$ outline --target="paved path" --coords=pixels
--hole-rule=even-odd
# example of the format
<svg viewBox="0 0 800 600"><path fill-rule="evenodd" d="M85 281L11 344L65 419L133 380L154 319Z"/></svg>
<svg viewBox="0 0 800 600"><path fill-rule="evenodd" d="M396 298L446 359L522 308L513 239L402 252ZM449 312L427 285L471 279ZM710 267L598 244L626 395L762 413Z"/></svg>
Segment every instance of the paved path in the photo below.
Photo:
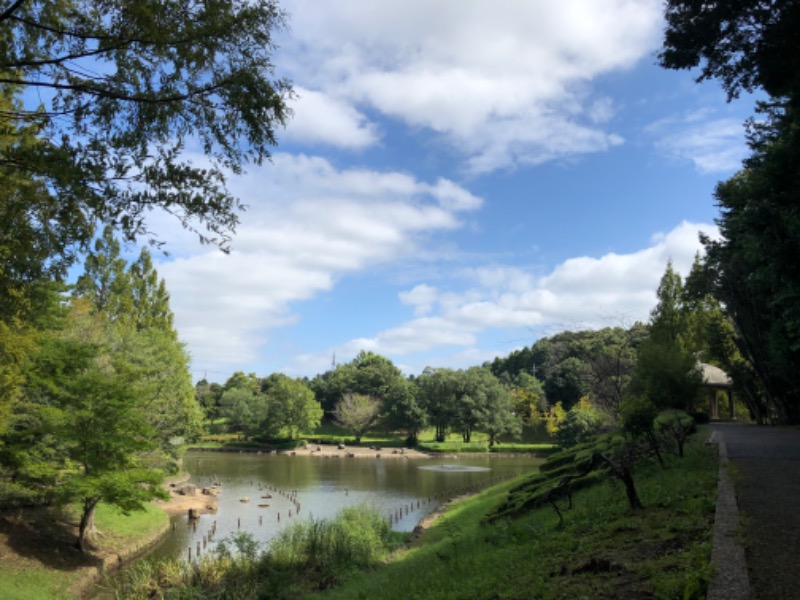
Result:
<svg viewBox="0 0 800 600"><path fill-rule="evenodd" d="M743 529L743 536L752 596L758 600L800 600L800 428L767 427L730 423L711 425L727 446Z"/></svg>

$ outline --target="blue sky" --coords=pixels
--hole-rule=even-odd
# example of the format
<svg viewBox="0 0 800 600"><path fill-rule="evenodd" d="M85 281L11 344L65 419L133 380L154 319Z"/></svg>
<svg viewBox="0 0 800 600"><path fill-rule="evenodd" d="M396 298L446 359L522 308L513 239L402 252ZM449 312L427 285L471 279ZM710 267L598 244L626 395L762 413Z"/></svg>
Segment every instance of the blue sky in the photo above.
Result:
<svg viewBox="0 0 800 600"><path fill-rule="evenodd" d="M231 180L230 186L248 206L228 256L202 245L173 222L157 219L155 227L171 251L157 266L170 291L179 334L190 350L194 376L222 382L234 371L312 376L330 368L332 357L346 362L364 348L387 356L406 373L417 373L429 365L464 369L563 330L630 324L646 319L655 302L655 290L669 258L685 274L699 246L698 230L715 235L713 186L737 170L746 151L743 122L752 112L752 98L729 103L715 82L697 85L689 72L667 72L654 65L662 31L661 0L480 1L298 0L281 4L289 14L289 28L277 35L276 75L292 79L297 93L294 118L281 136L271 163Z"/></svg>

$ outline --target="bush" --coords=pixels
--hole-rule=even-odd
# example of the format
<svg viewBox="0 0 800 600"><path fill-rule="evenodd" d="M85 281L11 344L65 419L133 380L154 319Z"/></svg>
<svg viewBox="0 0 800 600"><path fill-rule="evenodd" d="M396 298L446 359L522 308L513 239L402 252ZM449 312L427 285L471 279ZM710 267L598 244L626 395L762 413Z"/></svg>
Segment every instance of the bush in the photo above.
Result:
<svg viewBox="0 0 800 600"><path fill-rule="evenodd" d="M685 412L680 410L668 410L660 413L656 418L654 422L654 428L659 434L664 444L673 449L682 458L684 454L684 445L689 436L697 431L697 427L693 418Z"/></svg>

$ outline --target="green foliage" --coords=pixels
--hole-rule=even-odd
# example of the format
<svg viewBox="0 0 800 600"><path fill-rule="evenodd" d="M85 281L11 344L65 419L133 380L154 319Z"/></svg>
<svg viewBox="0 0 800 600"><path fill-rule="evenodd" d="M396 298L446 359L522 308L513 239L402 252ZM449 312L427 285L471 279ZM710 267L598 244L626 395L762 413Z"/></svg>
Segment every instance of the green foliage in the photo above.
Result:
<svg viewBox="0 0 800 600"><path fill-rule="evenodd" d="M661 437L665 446L673 448L675 453L680 457L684 457L684 446L689 436L697 431L695 420L685 412L677 410L669 410L661 413L656 417L653 426Z"/></svg>
<svg viewBox="0 0 800 600"><path fill-rule="evenodd" d="M557 438L560 445L566 448L590 441L598 432L604 424L604 418L592 405L586 397L572 407L560 423L558 427Z"/></svg>
<svg viewBox="0 0 800 600"><path fill-rule="evenodd" d="M527 395L523 390L529 390L535 395L540 413L546 413L548 408L560 403L568 409L582 397L587 394L592 398L592 402L602 411L615 414L622 398L627 389L636 360L636 353L642 341L647 335L647 327L638 323L629 328L615 327L592 331L565 332L549 337L539 339L532 347L512 352L507 358L496 358L489 366L494 374L510 387L514 395L521 399ZM520 405L519 415L529 414L529 420L539 418L530 408ZM529 385L531 379L538 383L534 388Z"/></svg>
<svg viewBox="0 0 800 600"><path fill-rule="evenodd" d="M335 421L342 427L354 435L356 443L359 443L363 435L378 421L381 411L381 402L373 397L361 394L345 394L335 407L333 413Z"/></svg>
<svg viewBox="0 0 800 600"><path fill-rule="evenodd" d="M261 417L266 413L266 396L258 394L249 389L241 387L233 387L222 393L220 415L228 420L230 427L235 431L255 432L262 421ZM277 433L277 427L273 433Z"/></svg>
<svg viewBox="0 0 800 600"><path fill-rule="evenodd" d="M560 402L567 411L580 400L589 390L589 380L590 374L588 366L580 359L576 357L569 357L560 362L550 370L544 384L545 393L549 403Z"/></svg>
<svg viewBox="0 0 800 600"><path fill-rule="evenodd" d="M800 358L800 317L798 285L800 278L796 259L800 228L797 213L800 165L800 73L798 66L800 47L795 33L800 27L800 6L795 2L762 3L753 0L731 3L701 3L684 0L670 0L667 4L667 26L660 63L667 68L692 68L701 64L701 79L718 78L731 99L743 91L765 90L770 99L757 105L760 117L747 123L751 156L744 161L744 169L717 187L715 196L722 213L719 221L721 240L704 239L708 288L722 305L736 328L732 336L739 351L723 353L719 358L732 376L739 391L757 422L800 423L800 395L795 384L795 370Z"/></svg>
<svg viewBox="0 0 800 600"><path fill-rule="evenodd" d="M295 438L302 433L312 430L320 424L323 415L323 411L311 390L302 382L282 375L278 377L267 392L268 415L262 421L262 430L272 431L275 427L286 431L290 440ZM268 427L263 425L265 421L269 423Z"/></svg>
<svg viewBox="0 0 800 600"><path fill-rule="evenodd" d="M292 93L288 82L272 78L272 32L283 24L283 16L273 1L196 3L183 1L97 2L78 0L39 0L14 3L3 13L0 37L0 85L26 99L13 113L17 122L34 131L41 141L38 147L20 143L0 148L0 165L30 175L51 191L59 203L50 216L58 235L43 231L41 245L51 244L52 257L73 244L89 242L95 222L115 225L130 239L149 233L145 216L155 206L163 207L185 225L202 222L207 230L200 237L224 245L237 221L238 200L225 189L226 172L238 173L246 163L261 164L276 141L276 129L285 123L290 112L285 101ZM195 166L182 151L190 140L196 140L206 157L202 166ZM41 210L51 209L45 200Z"/></svg>
<svg viewBox="0 0 800 600"><path fill-rule="evenodd" d="M800 60L798 56L799 47L796 33L800 28L800 9L795 2L772 2L768 4L755 0L709 3L686 0L669 0L665 3L667 26L665 31L664 46L658 58L663 67L675 69L690 69L701 66L701 73L697 80L719 79L729 98L737 97L742 90L750 92L760 87L773 96L796 95L800 87Z"/></svg>

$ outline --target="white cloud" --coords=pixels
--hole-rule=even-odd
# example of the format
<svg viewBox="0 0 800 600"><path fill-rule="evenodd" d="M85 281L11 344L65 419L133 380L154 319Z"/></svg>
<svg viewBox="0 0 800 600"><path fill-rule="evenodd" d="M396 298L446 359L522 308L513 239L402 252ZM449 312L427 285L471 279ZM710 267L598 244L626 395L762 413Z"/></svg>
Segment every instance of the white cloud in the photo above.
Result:
<svg viewBox="0 0 800 600"><path fill-rule="evenodd" d="M659 44L662 5L658 0L565 0L558 2L505 1L500 6L480 0L464 0L459 2L330 0L310 3L295 1L285 3L292 20L291 35L280 43L286 50L285 65L296 80L358 106L364 106L409 125L439 133L466 158L469 170L481 172L604 150L622 142L621 137L601 128L613 115L613 106L606 97L594 97L588 85L599 75L630 68Z"/></svg>
<svg viewBox="0 0 800 600"><path fill-rule="evenodd" d="M229 256L214 250L193 256L183 255L158 265L158 271L167 283L178 329L191 350L195 370L224 365L240 366L255 360L271 329L293 323L297 318L292 311L292 304L332 288L338 277L376 265L410 257L424 250L428 236L462 226L457 214L479 208L482 200L445 178L429 184L406 174L359 169L339 171L322 158L277 154L271 166L233 181L234 190L249 206L245 221L238 229ZM172 249L185 247L179 243L170 245ZM179 240L179 234L169 236L171 240Z"/></svg>
<svg viewBox="0 0 800 600"><path fill-rule="evenodd" d="M312 145L321 144L352 150L360 150L376 144L379 140L379 135L374 124L368 122L365 116L356 110L350 103L331 96L323 92L306 89L300 86L295 86L297 97L291 104L294 114L281 138Z"/></svg>
<svg viewBox="0 0 800 600"><path fill-rule="evenodd" d="M399 297L402 303L411 305L415 307L414 316L422 316L430 313L433 308L433 304L437 296L437 292L436 288L425 284L421 284L416 286L410 291L400 293Z"/></svg>
<svg viewBox="0 0 800 600"><path fill-rule="evenodd" d="M488 330L528 327L556 327L567 323L585 327L607 327L609 315L622 315L626 321L647 320L656 300L655 292L668 260L672 260L675 269L684 275L688 274L696 253L702 249L697 236L702 230L712 237L719 235L715 226L683 222L668 233L654 235L650 247L628 254L610 253L600 257L578 257L567 260L542 277L536 277L527 271L516 267L476 268L462 272L472 285L463 292L445 292L423 283L399 295L402 302L416 306L419 312L414 319L379 332L374 337L351 340L341 347L342 356L355 355L361 348L394 357L432 351L452 346L463 352L474 348L477 337Z"/></svg>
<svg viewBox="0 0 800 600"><path fill-rule="evenodd" d="M655 137L655 145L657 149L675 160L691 162L698 172L705 174L718 173L728 173L740 169L743 160L747 154L743 126L739 119L731 118L715 118L706 111L699 111L685 116L661 120L649 126L645 131Z"/></svg>

